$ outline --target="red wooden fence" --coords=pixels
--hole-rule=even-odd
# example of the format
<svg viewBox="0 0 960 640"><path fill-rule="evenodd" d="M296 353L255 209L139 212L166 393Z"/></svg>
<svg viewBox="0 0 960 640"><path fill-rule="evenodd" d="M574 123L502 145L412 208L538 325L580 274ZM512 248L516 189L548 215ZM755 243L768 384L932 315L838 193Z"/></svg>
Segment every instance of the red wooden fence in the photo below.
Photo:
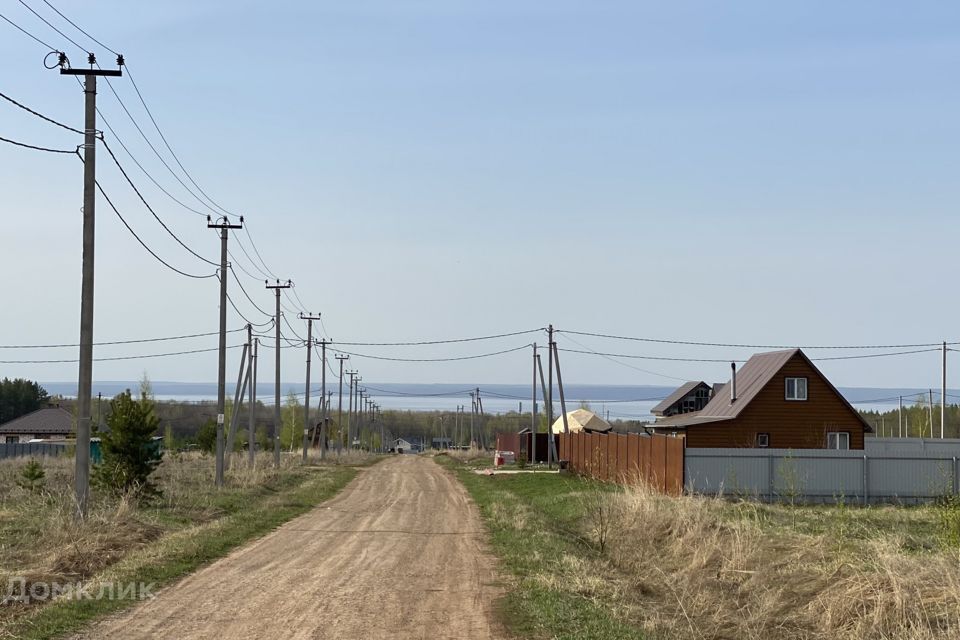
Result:
<svg viewBox="0 0 960 640"><path fill-rule="evenodd" d="M678 495L682 492L684 480L684 439L656 434L651 436L632 434L573 433L559 436L559 459L568 461L569 468L575 473L600 480L621 483L643 482L667 494Z"/></svg>

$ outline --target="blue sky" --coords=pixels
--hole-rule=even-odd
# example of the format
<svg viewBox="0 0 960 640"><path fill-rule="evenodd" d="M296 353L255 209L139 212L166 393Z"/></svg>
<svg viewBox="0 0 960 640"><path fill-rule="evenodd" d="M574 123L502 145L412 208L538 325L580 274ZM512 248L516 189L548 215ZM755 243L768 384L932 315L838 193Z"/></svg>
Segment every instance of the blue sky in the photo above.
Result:
<svg viewBox="0 0 960 640"><path fill-rule="evenodd" d="M248 217L250 231L272 273L295 279L299 296L324 322L334 340L370 342L482 335L545 326L648 337L765 344L892 344L960 340L960 299L950 293L956 259L960 90L953 81L960 47L955 3L715 2L250 2L80 3L53 3L99 39L123 53L160 126L189 171L217 202ZM4 177L0 343L75 342L79 311L81 163L0 145L0 174ZM99 341L211 331L217 327L216 281L180 279L145 254L102 202L98 204L96 334ZM82 124L82 95L74 82L42 67L44 48L0 21L1 91L75 127ZM528 380L527 352L497 358L432 365L355 360L368 381L521 382ZM570 382L640 384L725 376L727 365L628 361L645 372L593 356L569 354L563 371ZM939 354L822 364L835 383L846 386L938 386ZM138 232L158 253L185 270L211 272L165 236L100 153L98 175ZM216 357L206 355L95 365L96 379L136 379L145 368L155 380L215 380ZM122 153L120 157L157 212L197 251L214 259L218 245L202 219L167 200ZM199 207L154 157L107 88L101 85L100 109L137 158L172 194ZM4 103L0 105L0 136L70 149L80 141ZM592 349L631 354L715 358L745 357L750 350L687 348L576 338ZM369 353L418 357L469 355L528 343L522 337L441 349L366 349ZM80 62L83 55L14 1L0 12ZM66 381L76 377L73 365L0 365L0 374ZM165 153L127 78L113 85L151 139ZM4 351L5 359L70 358L73 352ZM301 379L303 354L286 351L283 379ZM81 44L87 42L38 0L27 2ZM164 351L148 345L97 350L103 356ZM267 310L273 300L249 278L247 288ZM216 346L196 341L168 344L170 350ZM238 292L234 297L249 317L258 316Z"/></svg>

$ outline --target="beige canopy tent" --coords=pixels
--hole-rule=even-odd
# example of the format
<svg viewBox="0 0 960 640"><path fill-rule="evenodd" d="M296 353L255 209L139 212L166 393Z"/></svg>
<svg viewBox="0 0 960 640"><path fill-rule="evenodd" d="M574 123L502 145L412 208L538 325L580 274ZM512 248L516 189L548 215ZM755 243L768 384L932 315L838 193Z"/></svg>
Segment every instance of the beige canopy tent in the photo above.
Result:
<svg viewBox="0 0 960 640"><path fill-rule="evenodd" d="M577 409L567 413L567 422L571 433L584 431L605 433L611 431L611 425L602 418L589 410L583 409ZM552 432L556 434L564 433L564 422L562 414L552 425Z"/></svg>

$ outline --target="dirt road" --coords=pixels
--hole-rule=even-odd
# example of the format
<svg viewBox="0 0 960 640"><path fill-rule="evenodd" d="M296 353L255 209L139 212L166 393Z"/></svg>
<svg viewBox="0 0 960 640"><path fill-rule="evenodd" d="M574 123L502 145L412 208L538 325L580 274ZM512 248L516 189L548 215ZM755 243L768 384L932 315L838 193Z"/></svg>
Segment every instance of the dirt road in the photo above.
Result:
<svg viewBox="0 0 960 640"><path fill-rule="evenodd" d="M432 461L414 455L396 456L364 471L338 497L158 593L157 597L93 627L84 637L139 639L323 638L376 640L389 638L430 639L483 639L503 637L492 617L492 601L498 594L493 558L484 550L482 524L462 485Z"/></svg>

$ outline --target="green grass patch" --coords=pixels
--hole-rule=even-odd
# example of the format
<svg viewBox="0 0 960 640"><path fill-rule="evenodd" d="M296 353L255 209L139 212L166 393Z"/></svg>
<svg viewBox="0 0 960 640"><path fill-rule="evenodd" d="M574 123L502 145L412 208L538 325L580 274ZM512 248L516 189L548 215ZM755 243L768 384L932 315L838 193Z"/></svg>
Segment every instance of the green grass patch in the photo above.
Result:
<svg viewBox="0 0 960 640"><path fill-rule="evenodd" d="M583 497L599 491L617 491L615 487L573 477L554 474L478 475L469 466L440 455L435 460L455 473L473 498L489 531L493 550L512 577L508 592L500 602L500 614L505 625L515 635L526 638L555 638L559 640L630 640L643 638L644 634L629 622L616 594L610 592L601 575L585 578L591 566L599 560L599 551L583 532L583 524L590 504Z"/></svg>

